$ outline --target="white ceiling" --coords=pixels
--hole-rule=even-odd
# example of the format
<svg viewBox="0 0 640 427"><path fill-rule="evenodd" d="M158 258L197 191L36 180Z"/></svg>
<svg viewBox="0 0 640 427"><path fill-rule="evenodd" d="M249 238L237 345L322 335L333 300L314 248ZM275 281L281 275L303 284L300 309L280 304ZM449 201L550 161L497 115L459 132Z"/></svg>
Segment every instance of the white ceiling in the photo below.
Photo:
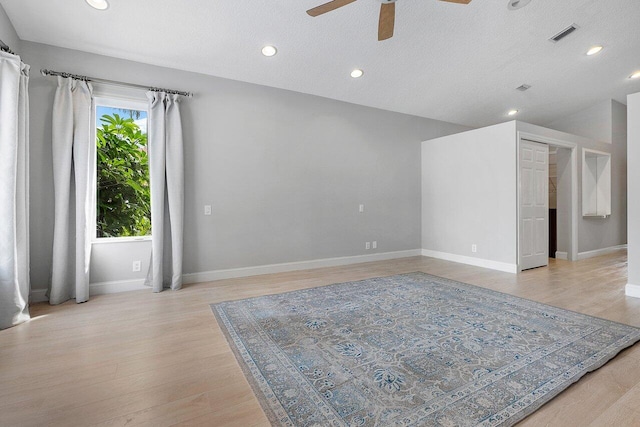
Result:
<svg viewBox="0 0 640 427"><path fill-rule="evenodd" d="M562 115L569 114L610 98L626 103L626 94L640 92L640 81L627 79L632 72L640 69L640 2L636 0L534 0L522 10L508 11L507 0L473 0L468 6L432 0L398 0L394 38L381 42L376 41L379 0L361 0L314 19L304 12L328 0L110 0L110 8L102 13L91 8L82 0L0 0L21 39L297 91L373 107L474 126L482 126L510 120L504 113L512 107L521 110L518 119L543 125ZM581 28L556 45L547 39L574 22ZM273 58L262 57L260 50L264 44L275 44L280 52ZM585 51L595 43L606 46L601 54L587 58ZM357 80L348 76L352 68L363 68L365 76ZM514 90L525 82L533 87L525 93Z"/></svg>

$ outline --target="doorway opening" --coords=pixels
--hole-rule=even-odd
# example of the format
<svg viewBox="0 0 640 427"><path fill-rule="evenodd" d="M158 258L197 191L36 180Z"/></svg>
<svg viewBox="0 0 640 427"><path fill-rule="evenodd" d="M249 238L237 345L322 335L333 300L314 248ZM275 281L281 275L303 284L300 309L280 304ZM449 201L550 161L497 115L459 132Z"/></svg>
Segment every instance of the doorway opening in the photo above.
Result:
<svg viewBox="0 0 640 427"><path fill-rule="evenodd" d="M549 229L548 254L549 258L556 258L557 244L557 199L558 195L557 190L557 147L550 147L549 152L549 158L548 163L549 167L548 180L548 194L549 216Z"/></svg>

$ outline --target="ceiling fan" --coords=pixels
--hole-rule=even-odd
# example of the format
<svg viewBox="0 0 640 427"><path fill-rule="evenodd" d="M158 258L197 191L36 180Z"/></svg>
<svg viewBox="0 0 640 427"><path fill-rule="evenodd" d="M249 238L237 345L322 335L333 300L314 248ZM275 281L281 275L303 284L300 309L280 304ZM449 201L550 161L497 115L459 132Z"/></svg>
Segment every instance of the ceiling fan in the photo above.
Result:
<svg viewBox="0 0 640 427"><path fill-rule="evenodd" d="M395 21L395 2L398 0L377 0L382 3L381 5L378 32L378 40L380 41L388 39L393 36ZM326 3L306 11L310 16L315 17L334 10L356 1L357 0L333 0ZM439 0L453 3L464 4L468 4L473 0Z"/></svg>

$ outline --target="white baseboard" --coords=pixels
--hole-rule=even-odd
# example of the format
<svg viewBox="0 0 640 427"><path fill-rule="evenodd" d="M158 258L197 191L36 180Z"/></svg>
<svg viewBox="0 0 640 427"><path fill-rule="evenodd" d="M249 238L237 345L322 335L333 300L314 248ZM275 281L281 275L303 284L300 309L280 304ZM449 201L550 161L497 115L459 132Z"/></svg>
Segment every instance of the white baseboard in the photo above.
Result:
<svg viewBox="0 0 640 427"><path fill-rule="evenodd" d="M148 289L151 289L144 285L145 279L137 279L135 280L112 281L91 283L89 286L89 295L91 296L123 292Z"/></svg>
<svg viewBox="0 0 640 427"><path fill-rule="evenodd" d="M564 260L568 260L568 253L566 252L556 251L555 256L556 259Z"/></svg>
<svg viewBox="0 0 640 427"><path fill-rule="evenodd" d="M186 284L252 276L257 275L278 273L285 272L337 266L410 257L422 255L420 249L408 250L364 255L330 258L314 260L247 267L230 269L225 269L194 273L188 273L183 275L183 283Z"/></svg>
<svg viewBox="0 0 640 427"><path fill-rule="evenodd" d="M577 260L581 260L595 257L608 254L622 249L626 249L628 245L624 244L625 245L619 245L600 249L584 252L580 252L577 256Z"/></svg>
<svg viewBox="0 0 640 427"><path fill-rule="evenodd" d="M424 249L423 248L422 253L423 256L446 260L485 268L495 270L516 274L518 271L517 264L513 264L471 257Z"/></svg>
<svg viewBox="0 0 640 427"><path fill-rule="evenodd" d="M640 285L636 285L634 284L628 283L625 288L625 292L626 296L634 297L636 298L640 298Z"/></svg>
<svg viewBox="0 0 640 427"><path fill-rule="evenodd" d="M90 296L100 295L138 290L147 289L151 288L144 286L144 279L139 279L137 280L129 280L91 283L89 286L89 292ZM33 289L30 293L30 303L46 302L50 299L46 296L47 289Z"/></svg>
<svg viewBox="0 0 640 427"><path fill-rule="evenodd" d="M306 261L238 268L183 274L183 283L186 284L258 275L336 266L403 258L422 255L420 249L410 250L331 258ZM150 289L144 285L144 279L90 283L90 296L139 290ZM30 303L49 301L45 295L46 289L31 290Z"/></svg>
<svg viewBox="0 0 640 427"><path fill-rule="evenodd" d="M29 302L31 303L35 303L44 302L48 301L48 297L46 295L47 289L33 289L30 291Z"/></svg>

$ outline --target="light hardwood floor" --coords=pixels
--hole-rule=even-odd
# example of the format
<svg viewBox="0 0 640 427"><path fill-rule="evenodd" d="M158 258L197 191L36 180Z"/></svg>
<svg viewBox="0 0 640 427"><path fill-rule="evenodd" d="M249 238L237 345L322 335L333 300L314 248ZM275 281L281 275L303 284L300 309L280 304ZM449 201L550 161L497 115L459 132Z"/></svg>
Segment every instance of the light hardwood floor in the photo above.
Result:
<svg viewBox="0 0 640 427"><path fill-rule="evenodd" d="M0 332L0 426L119 426L142 425L267 426L268 422L226 342L209 307L211 303L412 271L422 271L516 295L560 307L640 327L640 299L625 297L626 271L626 251L613 254L577 262L552 260L549 267L532 270L516 275L422 257L218 281L187 286L181 291L156 294L144 291L98 296L81 305L70 302L57 306L38 304L31 307L32 321ZM589 374L518 425L526 426L640 426L640 348L639 344L624 351L601 369Z"/></svg>

